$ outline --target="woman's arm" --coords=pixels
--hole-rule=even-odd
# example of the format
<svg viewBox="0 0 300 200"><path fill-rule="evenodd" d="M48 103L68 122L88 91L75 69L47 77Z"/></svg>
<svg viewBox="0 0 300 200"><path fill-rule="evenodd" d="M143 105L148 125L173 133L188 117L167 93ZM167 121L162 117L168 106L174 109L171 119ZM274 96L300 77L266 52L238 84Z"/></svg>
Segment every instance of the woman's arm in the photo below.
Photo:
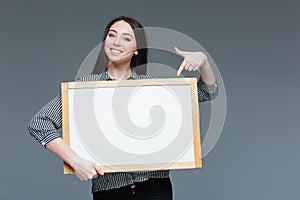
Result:
<svg viewBox="0 0 300 200"><path fill-rule="evenodd" d="M84 159L79 156L68 146L62 138L56 138L56 139L52 141L46 145L46 148L52 152L68 164L74 171L74 173L80 180L85 181L90 180L94 178L99 174L104 176L104 174L100 168L94 163L90 161Z"/></svg>
<svg viewBox="0 0 300 200"><path fill-rule="evenodd" d="M199 100L200 102L207 101L214 99L217 95L218 91L218 87L216 79L213 71L209 63L207 56L202 52L194 52L182 51L175 47L175 52L179 55L183 57L184 59L179 68L177 72L177 77L181 74L183 70L191 71L195 71L199 69L200 69L200 79L198 82L198 92Z"/></svg>
<svg viewBox="0 0 300 200"><path fill-rule="evenodd" d="M76 154L62 139L58 133L58 129L62 128L62 123L61 96L57 96L45 106L38 112L34 116L30 121L28 125L28 129L30 134L41 144L60 158L73 168L75 175L81 180L87 180L91 179L98 174L103 174L100 168L93 163L89 161L83 159Z"/></svg>
<svg viewBox="0 0 300 200"><path fill-rule="evenodd" d="M201 70L201 74L200 75L203 82L208 85L212 85L216 83L216 79L213 70L212 70L207 57L203 52L192 52L182 51L175 47L175 52L179 55L183 57L184 59L179 68L177 72L177 76L179 76L183 70L191 71L195 71L199 69Z"/></svg>

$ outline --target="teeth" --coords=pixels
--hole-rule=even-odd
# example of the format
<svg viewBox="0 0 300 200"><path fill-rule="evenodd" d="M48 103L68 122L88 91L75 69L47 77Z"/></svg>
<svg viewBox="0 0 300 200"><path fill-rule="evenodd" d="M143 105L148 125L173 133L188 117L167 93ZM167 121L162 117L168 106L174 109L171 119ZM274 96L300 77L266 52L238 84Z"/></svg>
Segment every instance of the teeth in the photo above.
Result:
<svg viewBox="0 0 300 200"><path fill-rule="evenodd" d="M119 50L112 49L111 51L115 53L123 53Z"/></svg>

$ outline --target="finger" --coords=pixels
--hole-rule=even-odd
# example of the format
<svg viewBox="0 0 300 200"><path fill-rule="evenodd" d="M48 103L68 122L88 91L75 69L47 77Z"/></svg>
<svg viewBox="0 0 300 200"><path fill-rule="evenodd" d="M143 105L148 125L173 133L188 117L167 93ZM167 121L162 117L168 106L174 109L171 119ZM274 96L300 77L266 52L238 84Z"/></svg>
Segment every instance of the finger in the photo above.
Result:
<svg viewBox="0 0 300 200"><path fill-rule="evenodd" d="M95 165L95 169L97 173L103 176L104 174L104 173L101 168Z"/></svg>
<svg viewBox="0 0 300 200"><path fill-rule="evenodd" d="M84 181L86 181L84 176L76 174L75 174L79 180Z"/></svg>
<svg viewBox="0 0 300 200"><path fill-rule="evenodd" d="M177 72L177 76L180 76L186 64L186 62L184 59L180 66Z"/></svg>
<svg viewBox="0 0 300 200"><path fill-rule="evenodd" d="M93 180L94 179L98 177L98 174L97 174L93 176Z"/></svg>
<svg viewBox="0 0 300 200"><path fill-rule="evenodd" d="M88 181L88 179L84 177L80 177L78 178L82 181Z"/></svg>
<svg viewBox="0 0 300 200"><path fill-rule="evenodd" d="M195 71L199 68L197 64L195 64L191 63L191 67L190 65L189 71Z"/></svg>
<svg viewBox="0 0 300 200"><path fill-rule="evenodd" d="M83 174L83 173L79 171L75 171L75 174L78 179L82 181L87 181L88 180L87 176Z"/></svg>
<svg viewBox="0 0 300 200"><path fill-rule="evenodd" d="M194 67L193 70L193 71L197 71L198 69L198 67Z"/></svg>
<svg viewBox="0 0 300 200"><path fill-rule="evenodd" d="M196 68L195 67L194 65L190 65L188 69L186 70L191 71L192 71Z"/></svg>
<svg viewBox="0 0 300 200"><path fill-rule="evenodd" d="M95 170L93 173L88 174L86 178L89 180L93 179L95 175L96 177L97 173Z"/></svg>
<svg viewBox="0 0 300 200"><path fill-rule="evenodd" d="M186 62L185 69L186 70L191 71L188 69L190 69L192 65L190 63Z"/></svg>
<svg viewBox="0 0 300 200"><path fill-rule="evenodd" d="M176 47L174 49L177 55L184 57L185 57L185 52L180 50Z"/></svg>

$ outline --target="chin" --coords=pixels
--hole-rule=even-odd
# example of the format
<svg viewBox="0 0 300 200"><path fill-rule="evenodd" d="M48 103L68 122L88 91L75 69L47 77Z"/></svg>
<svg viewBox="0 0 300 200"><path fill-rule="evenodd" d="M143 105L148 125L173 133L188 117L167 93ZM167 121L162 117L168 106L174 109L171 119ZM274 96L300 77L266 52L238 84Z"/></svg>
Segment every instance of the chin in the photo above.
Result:
<svg viewBox="0 0 300 200"><path fill-rule="evenodd" d="M126 62L130 63L131 62L131 58L128 58L124 57L126 58L122 57L113 57L109 58L109 62L111 63L118 64L128 63Z"/></svg>
<svg viewBox="0 0 300 200"><path fill-rule="evenodd" d="M122 63L123 61L123 59L121 58L112 58L114 59L110 59L111 64L112 63L117 63L115 64L119 63Z"/></svg>

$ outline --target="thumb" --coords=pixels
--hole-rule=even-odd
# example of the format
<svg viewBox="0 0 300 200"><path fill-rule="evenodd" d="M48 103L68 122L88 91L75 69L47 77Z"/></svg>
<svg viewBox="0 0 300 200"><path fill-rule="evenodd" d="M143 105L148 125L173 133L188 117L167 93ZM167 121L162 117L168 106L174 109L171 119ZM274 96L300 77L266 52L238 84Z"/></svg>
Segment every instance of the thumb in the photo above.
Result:
<svg viewBox="0 0 300 200"><path fill-rule="evenodd" d="M103 175L104 175L104 173L101 168L95 165L94 164L94 168L98 174Z"/></svg>
<svg viewBox="0 0 300 200"><path fill-rule="evenodd" d="M185 52L180 50L176 47L174 49L177 55L184 57L185 57Z"/></svg>

